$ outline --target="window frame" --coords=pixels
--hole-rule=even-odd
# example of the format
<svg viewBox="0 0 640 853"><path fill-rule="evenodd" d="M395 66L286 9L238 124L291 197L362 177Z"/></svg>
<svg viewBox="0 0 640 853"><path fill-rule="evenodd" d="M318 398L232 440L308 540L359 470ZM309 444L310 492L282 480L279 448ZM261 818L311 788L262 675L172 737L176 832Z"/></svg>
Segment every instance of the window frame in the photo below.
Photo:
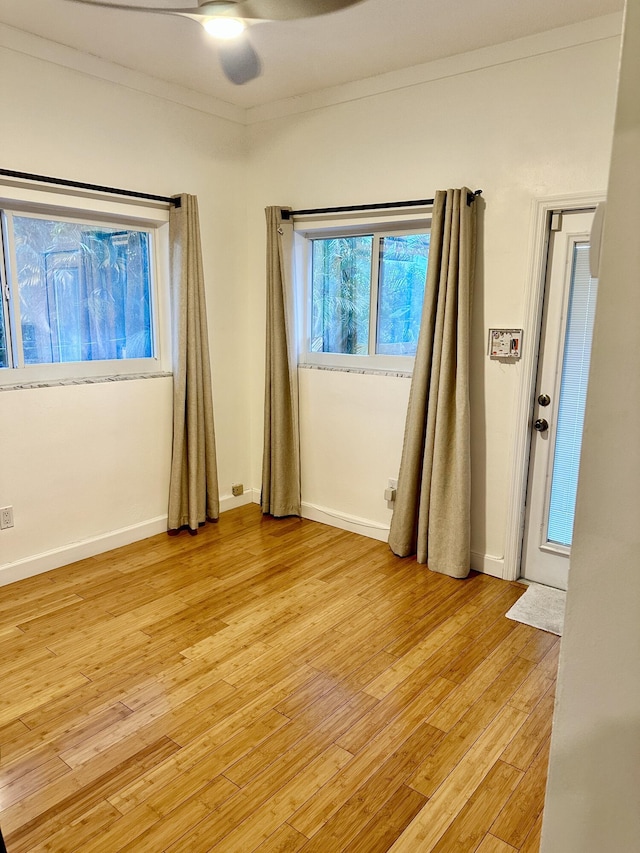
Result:
<svg viewBox="0 0 640 853"><path fill-rule="evenodd" d="M378 324L380 256L380 241L381 237L431 233L431 211L417 210L412 217L403 211L401 217L368 215L364 220L359 218L337 217L331 220L295 221L294 226L294 246L296 289L298 300L298 334L299 364L305 366L335 368L358 371L412 373L416 356L376 353ZM370 289L368 353L356 354L317 352L311 351L312 303L312 257L314 240L354 236L373 236Z"/></svg>
<svg viewBox="0 0 640 853"><path fill-rule="evenodd" d="M121 377L170 371L169 289L168 284L169 259L168 232L169 210L167 205L129 200L114 200L95 195L16 186L0 186L0 215L2 219L2 238L0 245L1 310L5 321L5 333L10 364L0 369L0 386L102 378L116 379ZM25 364L20 323L19 286L12 273L16 266L15 241L12 224L12 216L24 216L96 227L119 228L148 234L149 248L150 328L153 350L152 357Z"/></svg>

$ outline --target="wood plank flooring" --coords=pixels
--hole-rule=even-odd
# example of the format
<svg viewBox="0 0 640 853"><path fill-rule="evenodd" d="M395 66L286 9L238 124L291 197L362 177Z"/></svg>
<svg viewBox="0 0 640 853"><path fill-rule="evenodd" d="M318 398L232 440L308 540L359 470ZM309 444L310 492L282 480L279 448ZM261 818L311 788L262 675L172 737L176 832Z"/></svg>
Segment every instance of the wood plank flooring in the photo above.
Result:
<svg viewBox="0 0 640 853"><path fill-rule="evenodd" d="M467 853L538 853L559 643L556 637L506 619L504 614L526 588L477 574L462 582L434 574L411 559L398 560L383 543L308 521L263 519L256 505L230 511L196 536L159 536L0 589L0 822L10 853L118 852L153 853L297 853Z"/></svg>

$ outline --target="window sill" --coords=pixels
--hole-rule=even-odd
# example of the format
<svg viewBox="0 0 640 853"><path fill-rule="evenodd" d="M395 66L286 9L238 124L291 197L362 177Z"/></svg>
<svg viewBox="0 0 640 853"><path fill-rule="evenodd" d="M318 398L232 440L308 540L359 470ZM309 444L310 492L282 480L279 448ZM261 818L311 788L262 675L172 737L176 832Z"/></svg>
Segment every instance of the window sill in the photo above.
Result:
<svg viewBox="0 0 640 853"><path fill-rule="evenodd" d="M397 378L412 378L412 373L407 371L372 368L339 366L304 363L299 363L297 368L304 369L339 372L359 374L367 374L385 376Z"/></svg>
<svg viewBox="0 0 640 853"><path fill-rule="evenodd" d="M127 374L119 375L69 378L34 381L20 382L9 384L0 384L0 392L7 391L32 389L50 387L105 383L135 380L165 378L172 377L172 372L155 372L153 373Z"/></svg>

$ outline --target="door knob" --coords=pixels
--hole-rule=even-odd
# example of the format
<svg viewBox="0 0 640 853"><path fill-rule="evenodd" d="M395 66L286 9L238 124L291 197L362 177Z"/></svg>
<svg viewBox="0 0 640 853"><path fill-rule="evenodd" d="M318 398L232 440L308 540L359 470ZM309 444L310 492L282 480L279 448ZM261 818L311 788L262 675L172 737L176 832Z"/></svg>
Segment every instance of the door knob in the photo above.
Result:
<svg viewBox="0 0 640 853"><path fill-rule="evenodd" d="M534 423L534 429L539 432L544 432L548 430L549 425L546 419L537 419Z"/></svg>

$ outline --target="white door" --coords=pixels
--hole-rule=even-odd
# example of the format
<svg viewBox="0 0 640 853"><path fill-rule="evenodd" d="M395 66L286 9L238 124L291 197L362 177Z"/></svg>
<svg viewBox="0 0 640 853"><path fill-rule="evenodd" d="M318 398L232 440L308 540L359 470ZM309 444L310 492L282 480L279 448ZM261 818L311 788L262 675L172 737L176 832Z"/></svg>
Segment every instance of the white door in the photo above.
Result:
<svg viewBox="0 0 640 853"><path fill-rule="evenodd" d="M567 588L576 494L597 287L597 280L591 277L589 269L589 237L594 211L556 212L551 216L546 282L534 407L531 420L532 434L521 574L525 579L561 589Z"/></svg>

